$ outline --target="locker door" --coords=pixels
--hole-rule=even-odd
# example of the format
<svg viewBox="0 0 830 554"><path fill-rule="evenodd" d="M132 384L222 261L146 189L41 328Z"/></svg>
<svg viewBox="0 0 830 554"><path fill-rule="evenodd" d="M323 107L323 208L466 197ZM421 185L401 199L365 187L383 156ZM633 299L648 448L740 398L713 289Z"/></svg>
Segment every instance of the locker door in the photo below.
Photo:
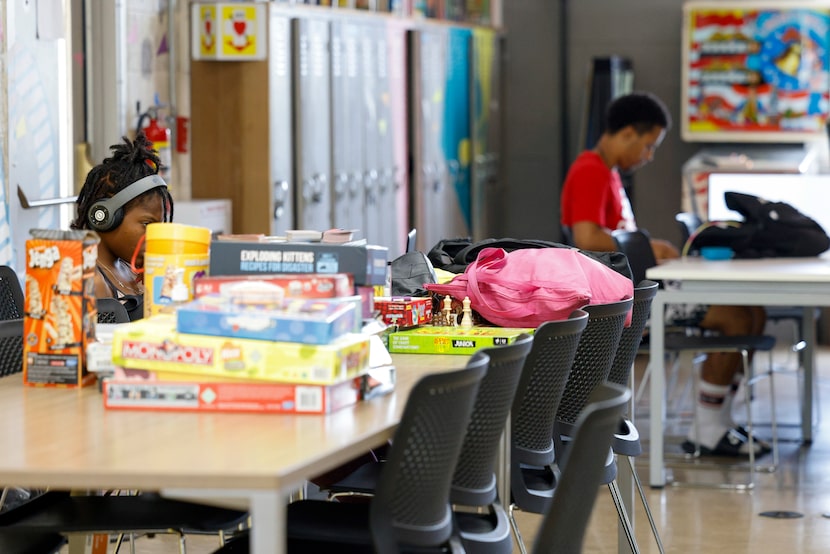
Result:
<svg viewBox="0 0 830 554"><path fill-rule="evenodd" d="M296 163L297 173L295 184L297 228L324 230L331 228L331 142L330 67L330 34L328 21L308 18L293 19L295 64L294 68L295 90L294 102Z"/></svg>
<svg viewBox="0 0 830 554"><path fill-rule="evenodd" d="M340 19L332 21L331 57L332 83L332 121L333 227L357 230L356 238L362 238L365 226L363 210L364 204L363 181L364 165L361 111L357 108L362 102L362 85L359 68L361 61L359 52L360 24Z"/></svg>
<svg viewBox="0 0 830 554"><path fill-rule="evenodd" d="M389 122L387 135L391 148L391 173L393 196L393 210L390 228L389 258L393 259L404 252L406 234L412 226L409 216L409 186L408 163L409 150L407 117L408 93L406 35L406 24L398 20L392 19L386 22L385 29L387 45L387 79Z"/></svg>
<svg viewBox="0 0 830 554"><path fill-rule="evenodd" d="M361 27L361 39L362 101L361 106L363 121L364 157L365 171L364 175L365 211L365 232L368 242L372 244L382 244L382 237L380 193L380 152L378 127L379 121L378 96L377 38L379 31L378 24L366 23Z"/></svg>
<svg viewBox="0 0 830 554"><path fill-rule="evenodd" d="M471 195L473 236L476 241L493 236L500 236L498 225L498 215L503 193L500 182L501 84L501 39L495 31L481 28L473 30L472 66L471 70L472 80L472 126L473 158L471 170Z"/></svg>
<svg viewBox="0 0 830 554"><path fill-rule="evenodd" d="M468 75L469 31L458 29L431 29L412 32L413 87L414 165L413 201L415 226L418 230L418 249L426 251L442 238L467 236L471 234L469 180L469 90Z"/></svg>
<svg viewBox="0 0 830 554"><path fill-rule="evenodd" d="M385 25L378 28L375 44L377 69L376 92L377 124L376 128L378 152L378 183L377 187L379 244L389 248L390 254L396 257L399 253L404 235L396 233L396 174L394 152L392 115L390 95L389 56L389 44Z"/></svg>
<svg viewBox="0 0 830 554"><path fill-rule="evenodd" d="M286 230L294 228L293 187L292 103L291 46L291 26L289 18L272 10L270 14L269 37L269 136L270 180L272 188L271 209L272 218L270 231L271 235L284 235Z"/></svg>

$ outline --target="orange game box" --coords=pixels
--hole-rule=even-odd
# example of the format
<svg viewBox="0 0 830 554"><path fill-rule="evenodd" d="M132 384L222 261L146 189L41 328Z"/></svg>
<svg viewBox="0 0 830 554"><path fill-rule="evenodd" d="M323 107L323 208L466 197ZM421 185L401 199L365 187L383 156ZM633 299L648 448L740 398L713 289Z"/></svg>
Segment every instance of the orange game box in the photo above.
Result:
<svg viewBox="0 0 830 554"><path fill-rule="evenodd" d="M33 229L26 243L26 259L24 327L23 379L25 384L43 386L84 386L95 382L95 375L88 372L85 363L86 345L95 340L95 326L97 315L94 291L94 275L99 237L92 231Z"/></svg>

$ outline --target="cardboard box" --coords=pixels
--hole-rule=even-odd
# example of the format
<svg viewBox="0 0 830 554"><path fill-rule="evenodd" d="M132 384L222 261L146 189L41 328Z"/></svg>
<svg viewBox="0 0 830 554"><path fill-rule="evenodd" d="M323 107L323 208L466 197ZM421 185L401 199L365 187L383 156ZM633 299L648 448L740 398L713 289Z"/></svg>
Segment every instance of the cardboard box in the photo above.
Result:
<svg viewBox="0 0 830 554"><path fill-rule="evenodd" d="M87 371L85 361L87 344L95 340L95 326L97 315L94 291L94 276L99 238L93 231L33 229L26 243L26 258L23 371L24 384L44 386L84 386L95 382L95 375Z"/></svg>
<svg viewBox="0 0 830 554"><path fill-rule="evenodd" d="M359 311L354 302L346 302L335 299L293 299L284 301L283 308L261 309L234 305L222 296L205 296L198 300L178 307L176 314L178 331L182 333L313 344L328 344L340 336L356 331L355 321L359 318Z"/></svg>
<svg viewBox="0 0 830 554"><path fill-rule="evenodd" d="M213 411L326 414L356 404L360 399L363 376L330 385L310 385L271 383L248 383L144 381L108 379L104 384L104 404L106 408L123 409L141 409L187 411Z"/></svg>
<svg viewBox="0 0 830 554"><path fill-rule="evenodd" d="M378 318L388 325L396 325L400 327L408 327L426 324L431 322L433 309L432 297L375 297L374 302L375 310L378 314Z"/></svg>
<svg viewBox="0 0 830 554"><path fill-rule="evenodd" d="M195 376L192 380L179 374L141 370L116 370L116 376L105 381L104 392L104 404L106 408L185 411L209 411L326 414L391 391L394 387L395 372L393 367L378 367L365 374L330 385L312 385L203 379Z"/></svg>
<svg viewBox="0 0 830 554"><path fill-rule="evenodd" d="M208 276L197 278L194 283L194 298L198 298L206 295L222 293L227 287L240 284L263 282L269 285L281 287L284 291L284 298L307 298L312 299L351 296L355 294L352 276L345 273L328 275L312 274L277 274L221 276Z"/></svg>
<svg viewBox="0 0 830 554"><path fill-rule="evenodd" d="M382 285L386 282L388 249L382 246L320 243L278 242L266 242L227 240L220 239L212 241L209 274L217 276L228 275L249 275L283 273L315 273L326 274L347 273L353 275L354 285Z"/></svg>
<svg viewBox="0 0 830 554"><path fill-rule="evenodd" d="M330 384L362 374L368 368L369 338L363 335L351 334L340 337L329 345L311 345L288 342L278 342L177 333L175 318L162 314L134 322L113 331L113 363L126 368L180 372L184 374L221 377L242 380L260 380L272 382Z"/></svg>
<svg viewBox="0 0 830 554"><path fill-rule="evenodd" d="M511 343L522 333L533 334L535 329L529 328L474 327L470 328L429 326L423 326L389 334L389 351L397 353L440 354L449 354L470 355L482 348L505 345Z"/></svg>

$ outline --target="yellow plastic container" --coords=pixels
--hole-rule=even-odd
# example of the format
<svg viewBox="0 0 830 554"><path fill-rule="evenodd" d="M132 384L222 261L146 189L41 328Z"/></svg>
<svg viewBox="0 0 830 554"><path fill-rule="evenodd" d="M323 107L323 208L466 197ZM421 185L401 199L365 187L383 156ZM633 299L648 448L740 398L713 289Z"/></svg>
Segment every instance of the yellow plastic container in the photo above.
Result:
<svg viewBox="0 0 830 554"><path fill-rule="evenodd" d="M209 263L210 230L206 228L175 223L152 223L147 226L146 235L146 245L144 258L145 282L144 316L148 317L156 314L173 312L176 305L193 299L193 283L196 278L207 275Z"/></svg>

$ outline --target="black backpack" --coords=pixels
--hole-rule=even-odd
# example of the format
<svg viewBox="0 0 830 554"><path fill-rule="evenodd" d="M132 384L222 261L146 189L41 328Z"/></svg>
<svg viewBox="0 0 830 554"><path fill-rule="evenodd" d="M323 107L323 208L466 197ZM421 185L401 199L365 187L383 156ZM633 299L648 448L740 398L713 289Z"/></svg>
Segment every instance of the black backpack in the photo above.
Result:
<svg viewBox="0 0 830 554"><path fill-rule="evenodd" d="M819 224L786 202L772 202L753 195L734 192L724 192L726 207L741 214L744 218L744 222L731 222L727 225L706 227L693 240L692 246L696 248L707 246L728 246L733 249L736 257L748 258L767 257L805 257L816 256L830 248L830 238Z"/></svg>

